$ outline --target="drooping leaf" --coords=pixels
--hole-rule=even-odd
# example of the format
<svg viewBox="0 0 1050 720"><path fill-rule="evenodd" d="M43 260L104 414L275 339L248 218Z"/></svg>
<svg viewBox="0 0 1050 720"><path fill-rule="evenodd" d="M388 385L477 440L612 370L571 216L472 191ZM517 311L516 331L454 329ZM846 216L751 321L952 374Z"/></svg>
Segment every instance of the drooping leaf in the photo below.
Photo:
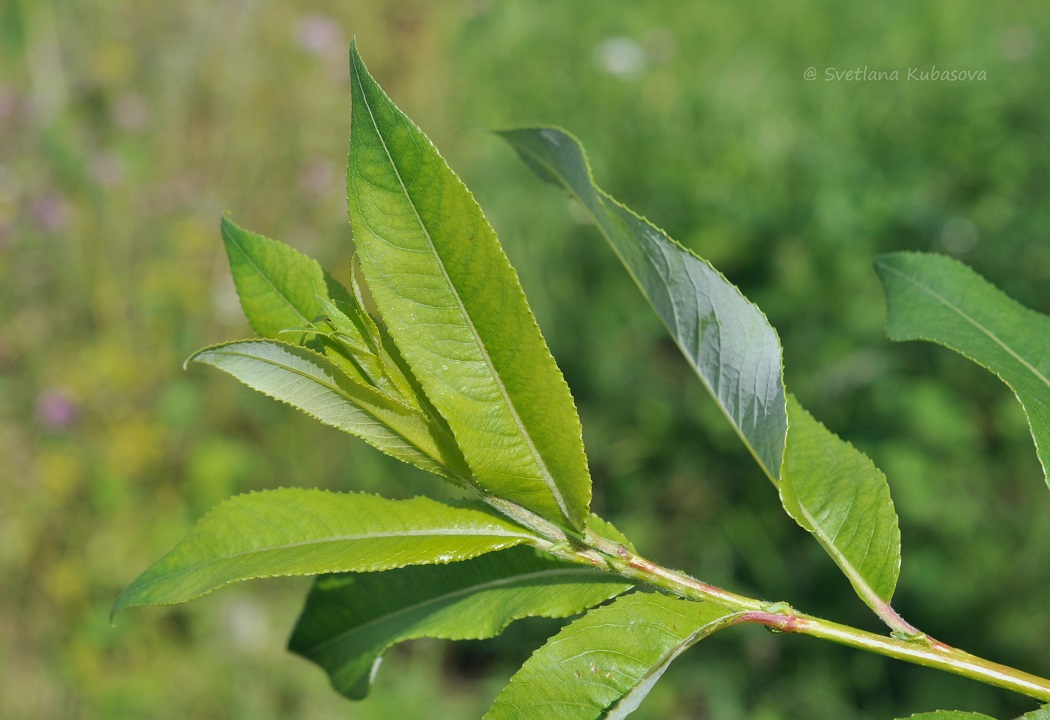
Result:
<svg viewBox="0 0 1050 720"><path fill-rule="evenodd" d="M318 490L285 488L243 495L229 499L206 514L169 553L143 573L120 594L111 614L132 606L174 604L188 601L230 583L260 577L388 570L409 565L447 563L466 559L536 540L528 531L478 504L448 505L423 497L396 501L368 494L343 494Z"/></svg>
<svg viewBox="0 0 1050 720"><path fill-rule="evenodd" d="M361 269L391 336L431 402L449 425L479 485L560 525L581 530L588 512L590 486L579 421L568 388L539 332L517 278L477 202L423 134L393 103L368 74L354 45L351 50L352 100L351 150L347 178L348 203Z"/></svg>
<svg viewBox="0 0 1050 720"><path fill-rule="evenodd" d="M568 617L630 589L630 582L600 571L554 559L531 549L520 547L445 566L408 567L388 572L322 576L315 583L289 643L289 649L317 663L328 673L335 689L356 700L366 696L384 653L393 645L413 638L430 637L455 640L491 638L499 634L513 621L525 617Z"/></svg>
<svg viewBox="0 0 1050 720"><path fill-rule="evenodd" d="M592 718L624 718L638 706L673 660L699 640L733 623L738 614L714 604L693 602L653 593L633 593L588 613L562 630L535 653L512 678L485 716L486 720L584 720Z"/></svg>
<svg viewBox="0 0 1050 720"><path fill-rule="evenodd" d="M996 720L989 716L979 713L959 711L950 711L941 710L925 713L915 714L901 720Z"/></svg>
<svg viewBox="0 0 1050 720"><path fill-rule="evenodd" d="M665 324L678 345L774 484L779 484L786 511L817 538L853 584L859 595L895 629L908 629L886 605L894 589L900 562L899 527L886 480L864 455L826 430L796 403L786 403L781 370L781 345L766 317L714 268L601 190L594 182L582 145L568 133L554 128L526 128L501 132L534 172L572 192L604 235ZM869 504L854 508L858 499ZM785 488L784 474L791 473Z"/></svg>
<svg viewBox="0 0 1050 720"><path fill-rule="evenodd" d="M892 340L928 340L945 346L969 358L999 376L1013 391L1024 408L1046 480L1050 485L1050 317L1024 307L1003 293L967 266L949 257L933 254L902 252L879 256L874 264L886 290L888 305L887 333Z"/></svg>
<svg viewBox="0 0 1050 720"><path fill-rule="evenodd" d="M469 472L454 442L438 424L429 420L421 411L403 404L386 394L353 379L336 369L328 359L305 348L270 340L232 342L200 350L188 360L213 366L230 374L250 387L296 408L326 424L352 434L391 456L461 484L469 479Z"/></svg>
<svg viewBox="0 0 1050 720"><path fill-rule="evenodd" d="M761 311L744 297L737 288L707 262L669 238L663 231L617 202L595 184L582 147L574 137L556 128L524 128L500 132L528 165L544 179L562 186L574 195L609 242L686 357L754 456L774 482L779 476L788 423L782 375L782 350L776 334Z"/></svg>
<svg viewBox="0 0 1050 720"><path fill-rule="evenodd" d="M886 477L867 456L833 434L804 410L794 397L788 396L789 431L779 490L784 507L799 524L814 535L850 580L859 596L880 615L886 612L897 582L900 566L900 532Z"/></svg>

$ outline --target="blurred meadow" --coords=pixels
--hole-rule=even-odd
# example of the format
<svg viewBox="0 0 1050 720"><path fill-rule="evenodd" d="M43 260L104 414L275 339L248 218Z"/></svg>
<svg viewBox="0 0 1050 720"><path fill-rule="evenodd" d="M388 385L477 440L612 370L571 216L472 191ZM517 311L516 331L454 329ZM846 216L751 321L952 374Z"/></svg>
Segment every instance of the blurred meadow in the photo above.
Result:
<svg viewBox="0 0 1050 720"><path fill-rule="evenodd" d="M349 2L5 0L0 9L0 716L8 720L102 718L478 718L515 668L558 624L524 621L493 642L408 644L389 653L370 699L354 705L332 693L321 671L282 650L309 581L269 580L227 588L184 607L129 611L111 628L107 612L120 589L173 545L206 509L233 493L286 485L365 490L397 497L446 492L440 483L207 370L180 364L201 345L251 335L234 294L218 232L220 214L311 254L346 279L352 250L343 186L349 115L347 48L354 34L375 78L431 138L481 202L504 243L581 412L599 512L615 522L652 558L719 584L873 630L880 627L817 545L782 513L776 497L611 253L559 192L538 182L486 128L536 123L564 125L586 144L600 185L714 263L767 313L784 342L787 385L827 425L871 455L890 478L903 533L903 567L895 605L913 624L964 649L1044 675L1050 674L1050 500L1019 405L994 377L944 349L885 340L883 295L871 266L874 253L899 248L954 254L1029 307L1050 313L1050 7L1044 3L989 4L972 0L865 3L655 2ZM1005 692L811 640L743 628L710 638L679 660L636 715L641 718L886 718L949 706L1011 718L1032 706ZM984 71L982 81L908 80L909 68ZM841 71L898 71L899 80L845 80Z"/></svg>

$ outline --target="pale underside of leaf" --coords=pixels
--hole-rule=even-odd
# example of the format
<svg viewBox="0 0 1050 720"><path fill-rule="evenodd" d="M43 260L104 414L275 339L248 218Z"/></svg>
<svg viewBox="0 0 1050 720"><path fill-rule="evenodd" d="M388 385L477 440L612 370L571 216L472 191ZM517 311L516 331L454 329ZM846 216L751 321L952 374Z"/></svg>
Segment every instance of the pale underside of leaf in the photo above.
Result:
<svg viewBox="0 0 1050 720"><path fill-rule="evenodd" d="M586 720L594 718L624 718L638 706L673 660L701 639L733 623L740 614L710 603L698 603L653 593L633 593L588 613L562 630L535 653L512 678L485 716L486 720Z"/></svg>
<svg viewBox="0 0 1050 720"><path fill-rule="evenodd" d="M356 381L336 369L328 359L305 348L270 340L232 342L198 351L190 360L213 366L228 373L250 387L300 410L326 424L354 435L389 455L456 482L465 483L470 474L453 442L419 411L380 391Z"/></svg>
<svg viewBox="0 0 1050 720"><path fill-rule="evenodd" d="M517 279L477 203L422 132L392 103L367 73L354 46L351 53L353 105L350 160L347 179L348 201L361 268L393 339L433 405L447 421L479 485L554 522L582 529L590 499L590 486L578 417L567 387L544 342Z"/></svg>
<svg viewBox="0 0 1050 720"><path fill-rule="evenodd" d="M164 605L185 602L230 583L260 577L319 574L345 571L371 572L419 564L449 563L537 540L530 532L479 505L447 505L421 496L408 500L392 500L372 495L288 488L241 495L226 501L207 513L172 551L148 569L119 595L112 614L134 605Z"/></svg>
<svg viewBox="0 0 1050 720"><path fill-rule="evenodd" d="M1011 388L1025 411L1046 482L1050 485L1050 317L1020 305L967 266L949 257L933 254L901 252L880 256L876 261L876 268L886 290L888 303L887 332L892 340L927 340L943 345L967 357L994 373Z"/></svg>
<svg viewBox="0 0 1050 720"><path fill-rule="evenodd" d="M429 637L455 640L493 638L514 620L526 617L568 617L630 589L630 583L601 571L559 561L526 548L514 548L449 565L430 567L411 567L380 573L326 576L317 579L288 646L291 650L317 663L328 672L335 689L356 700L365 697L383 654L393 645L414 638Z"/></svg>

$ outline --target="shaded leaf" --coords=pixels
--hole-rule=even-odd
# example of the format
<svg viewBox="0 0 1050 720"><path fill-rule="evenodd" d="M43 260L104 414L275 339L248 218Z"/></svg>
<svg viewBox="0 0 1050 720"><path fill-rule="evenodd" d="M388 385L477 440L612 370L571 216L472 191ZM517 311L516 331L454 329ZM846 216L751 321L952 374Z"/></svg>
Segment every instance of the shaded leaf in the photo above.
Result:
<svg viewBox="0 0 1050 720"><path fill-rule="evenodd" d="M1024 307L1003 293L967 266L949 257L932 254L902 252L878 256L875 266L886 290L888 305L887 333L892 340L927 340L941 344L971 359L1000 377L1013 391L1024 408L1046 480L1050 485L1050 317Z"/></svg>
<svg viewBox="0 0 1050 720"><path fill-rule="evenodd" d="M524 128L500 132L527 164L543 178L560 185L573 194L609 242L686 357L754 456L774 482L779 476L787 428L781 347L776 334L761 311L744 297L737 288L707 262L669 238L663 231L617 202L594 183L582 146L573 136L556 128Z"/></svg>
<svg viewBox="0 0 1050 720"><path fill-rule="evenodd" d="M111 614L132 606L184 603L232 582L262 577L387 570L410 565L444 563L463 560L535 540L534 535L480 505L447 505L421 496L407 500L393 500L366 494L342 494L318 490L286 488L243 495L229 499L206 514L169 553L142 574L120 594Z"/></svg>
<svg viewBox="0 0 1050 720"><path fill-rule="evenodd" d="M511 621L526 617L568 617L630 589L631 584L616 576L554 559L529 548L515 548L447 566L409 567L387 572L322 576L315 582L289 644L289 649L317 663L328 673L335 689L354 700L366 696L384 652L396 643L415 638L430 637L456 640L489 638L500 634Z"/></svg>
<svg viewBox="0 0 1050 720"><path fill-rule="evenodd" d="M354 45L351 51L352 97L351 149L347 179L348 204L362 272L391 335L430 401L450 426L479 486L566 527L583 528L590 499L590 480L583 451L581 429L569 390L538 330L515 273L475 200L425 136L393 103L367 73Z"/></svg>
<svg viewBox="0 0 1050 720"><path fill-rule="evenodd" d="M233 341L198 351L188 360L213 366L230 374L250 387L296 408L326 424L352 434L391 456L461 484L469 478L469 472L451 437L419 410L403 404L380 391L356 381L336 369L328 359L305 348L270 340Z"/></svg>
<svg viewBox="0 0 1050 720"><path fill-rule="evenodd" d="M910 630L886 604L894 591L900 563L898 522L884 475L861 453L826 430L795 402L787 404L782 378L780 341L764 315L714 268L601 190L594 182L582 145L568 133L554 128L525 128L501 132L535 173L573 193L606 238L663 321L680 348L774 484L778 484L786 511L819 540L862 597L893 629Z"/></svg>
<svg viewBox="0 0 1050 720"><path fill-rule="evenodd" d="M881 616L893 594L900 570L900 532L886 477L867 456L837 437L805 411L793 396L788 397L789 429L784 464L779 489L784 508L804 528L814 535L852 583L859 596Z"/></svg>
<svg viewBox="0 0 1050 720"><path fill-rule="evenodd" d="M699 640L733 623L738 614L714 604L693 602L654 593L634 593L588 613L562 630L535 653L512 678L484 717L489 720L583 720L591 718L624 718L638 706L673 660Z"/></svg>

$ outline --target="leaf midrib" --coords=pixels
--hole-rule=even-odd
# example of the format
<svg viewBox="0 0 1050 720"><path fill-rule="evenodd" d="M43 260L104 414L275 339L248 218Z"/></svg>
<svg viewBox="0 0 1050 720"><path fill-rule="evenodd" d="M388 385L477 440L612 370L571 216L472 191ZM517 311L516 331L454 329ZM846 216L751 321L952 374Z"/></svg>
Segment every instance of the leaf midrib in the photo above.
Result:
<svg viewBox="0 0 1050 720"><path fill-rule="evenodd" d="M437 604L470 594L494 589L516 583L522 583L535 579L542 579L578 575L584 578L601 577L602 573L593 569L579 568L561 568L554 570L545 570L532 572L480 583L432 597L397 610L377 617L331 637L306 649L295 651L305 655L318 653L327 647L368 628L384 623L390 622L399 617L408 614L432 604ZM609 576L609 583L617 583L616 578Z"/></svg>
<svg viewBox="0 0 1050 720"><path fill-rule="evenodd" d="M437 251L429 230L420 215L417 206L402 177L400 170L394 161L385 138L379 128L362 83L359 78L360 96L392 169L430 248L450 292L455 300L468 329L473 337L484 361L500 392L511 418L541 474L541 478L556 502L564 517L571 520L572 516L568 510L568 506L544 459L535 446L510 397L502 378L496 370L491 358L469 314L457 289L451 280L441 256ZM377 238L383 239L381 235L369 226L369 228ZM361 68L357 68L360 79Z"/></svg>
<svg viewBox="0 0 1050 720"><path fill-rule="evenodd" d="M378 532L365 535L355 534L342 535L328 538L275 545L233 553L214 558L152 578L138 585L139 589L147 588L159 582L206 568L213 565L251 556L284 551L301 547L313 546L322 547L326 545L356 541L378 539L422 537L450 537L455 536L484 538L488 537L501 538L520 538L524 541L536 539L533 535L508 532L469 530L454 528L440 527L423 531Z"/></svg>
<svg viewBox="0 0 1050 720"><path fill-rule="evenodd" d="M1035 367L992 332L979 322L949 300L915 278L890 264L884 263L883 267L894 273L920 290L941 303L988 337L1024 367L1034 375L1045 385L1050 386L1050 380Z"/></svg>

